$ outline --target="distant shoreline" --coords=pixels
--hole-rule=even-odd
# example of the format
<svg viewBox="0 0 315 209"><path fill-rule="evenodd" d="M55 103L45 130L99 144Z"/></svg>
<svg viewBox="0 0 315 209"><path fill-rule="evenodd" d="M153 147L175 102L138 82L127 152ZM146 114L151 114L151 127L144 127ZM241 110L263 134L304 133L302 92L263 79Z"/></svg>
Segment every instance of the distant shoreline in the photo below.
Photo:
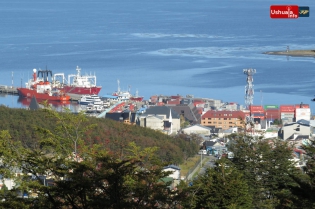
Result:
<svg viewBox="0 0 315 209"><path fill-rule="evenodd" d="M262 54L275 55L282 55L291 56L308 57L315 57L315 50L290 50L286 51L271 51L265 52Z"/></svg>

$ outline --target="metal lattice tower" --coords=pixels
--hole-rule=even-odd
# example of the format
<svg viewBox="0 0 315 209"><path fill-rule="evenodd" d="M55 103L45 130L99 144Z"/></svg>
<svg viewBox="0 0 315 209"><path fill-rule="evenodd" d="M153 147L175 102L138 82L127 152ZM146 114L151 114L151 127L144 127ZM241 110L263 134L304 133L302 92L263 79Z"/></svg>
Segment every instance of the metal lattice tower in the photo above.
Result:
<svg viewBox="0 0 315 209"><path fill-rule="evenodd" d="M249 109L249 106L253 104L254 91L253 84L253 76L256 72L256 69L243 69L243 73L247 75L247 85L245 87L245 104L247 109Z"/></svg>

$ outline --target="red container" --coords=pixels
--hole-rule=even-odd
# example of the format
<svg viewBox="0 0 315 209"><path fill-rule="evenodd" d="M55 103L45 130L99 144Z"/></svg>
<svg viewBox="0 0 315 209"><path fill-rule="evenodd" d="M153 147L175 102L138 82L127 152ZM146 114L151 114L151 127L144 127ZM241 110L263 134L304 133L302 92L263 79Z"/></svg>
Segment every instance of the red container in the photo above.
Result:
<svg viewBox="0 0 315 209"><path fill-rule="evenodd" d="M167 104L173 104L177 105L180 104L180 100L178 99L173 99L175 100L171 100L167 101Z"/></svg>
<svg viewBox="0 0 315 209"><path fill-rule="evenodd" d="M171 96L171 99L181 99L183 97L179 95L176 96Z"/></svg>
<svg viewBox="0 0 315 209"><path fill-rule="evenodd" d="M286 113L291 112L295 112L295 106L293 105L280 105L280 112L288 112Z"/></svg>
<svg viewBox="0 0 315 209"><path fill-rule="evenodd" d="M263 106L251 105L250 108L251 113L264 113L264 109Z"/></svg>
<svg viewBox="0 0 315 209"><path fill-rule="evenodd" d="M265 117L268 119L280 119L281 117L280 111L276 109L274 110L269 109L271 110L266 110L265 113Z"/></svg>
<svg viewBox="0 0 315 209"><path fill-rule="evenodd" d="M309 105L310 104L297 104L296 103L295 108L310 108Z"/></svg>

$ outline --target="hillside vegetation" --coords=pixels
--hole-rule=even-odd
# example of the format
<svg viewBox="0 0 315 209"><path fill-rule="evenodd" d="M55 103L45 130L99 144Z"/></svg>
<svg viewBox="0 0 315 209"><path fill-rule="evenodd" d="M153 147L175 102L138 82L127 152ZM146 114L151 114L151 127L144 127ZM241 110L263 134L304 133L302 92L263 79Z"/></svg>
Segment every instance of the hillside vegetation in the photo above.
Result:
<svg viewBox="0 0 315 209"><path fill-rule="evenodd" d="M3 179L14 181L9 184L4 184L0 190L0 208L12 208L31 209L35 208L68 209L72 208L82 209L163 208L174 209L185 208L189 209L212 208L232 209L236 208L249 209L271 208L288 209L308 208L313 209L315 205L315 143L311 139L308 145L304 146L305 154L303 158L307 159L306 165L300 168L293 158L294 146L288 142L277 139L254 138L246 133L233 134L228 137L232 142L228 148L235 154L233 159L220 159L215 162L215 166L208 169L188 184L182 181L176 186L168 177L171 172L165 172L164 167L168 164L182 161L198 147L196 141L185 136L171 137L151 130L103 119L89 118L82 114L74 115L69 112L60 113L46 109L38 111L16 110L0 107L0 115L2 120L0 133L1 161L0 172ZM20 198L26 196L30 198Z"/></svg>
<svg viewBox="0 0 315 209"><path fill-rule="evenodd" d="M157 153L163 161L177 164L181 163L190 156L194 156L198 151L198 142L191 140L185 136L170 137L160 132L137 126L128 125L108 119L89 118L77 128L82 129L93 124L93 128L86 130L82 138L88 145L98 144L107 151L121 156L124 154L124 150L130 142L135 142L136 145L142 148L149 147L159 147ZM8 130L11 136L14 141L21 141L25 146L30 147L34 146L34 142L40 140L42 136L38 134L37 128L49 129L51 132L55 132L58 119L55 117L51 117L46 111L42 110L31 111L23 109L11 109L1 105L0 110L0 130ZM68 113L59 113L63 115Z"/></svg>

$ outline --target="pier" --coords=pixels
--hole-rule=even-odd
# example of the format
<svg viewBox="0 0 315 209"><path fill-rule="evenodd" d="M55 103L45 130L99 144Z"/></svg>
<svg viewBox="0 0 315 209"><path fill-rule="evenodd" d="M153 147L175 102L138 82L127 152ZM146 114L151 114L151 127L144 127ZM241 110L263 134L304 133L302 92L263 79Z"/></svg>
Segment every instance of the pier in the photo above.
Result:
<svg viewBox="0 0 315 209"><path fill-rule="evenodd" d="M0 85L0 93L3 94L18 95L16 96L20 95L18 93L17 87L12 86ZM78 101L81 97L83 95L71 94L67 94L70 96L70 100L73 101Z"/></svg>
<svg viewBox="0 0 315 209"><path fill-rule="evenodd" d="M0 85L0 93L6 94L17 95L18 95L18 93L17 88L12 86Z"/></svg>

